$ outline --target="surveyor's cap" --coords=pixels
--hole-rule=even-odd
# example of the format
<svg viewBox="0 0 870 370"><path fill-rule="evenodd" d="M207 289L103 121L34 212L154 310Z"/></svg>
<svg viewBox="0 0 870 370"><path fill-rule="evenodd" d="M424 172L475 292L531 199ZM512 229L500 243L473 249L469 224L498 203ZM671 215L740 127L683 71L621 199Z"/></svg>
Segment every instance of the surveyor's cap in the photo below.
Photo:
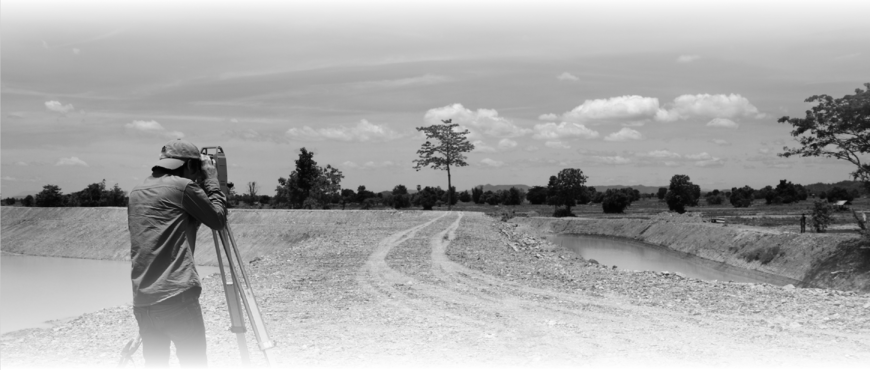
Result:
<svg viewBox="0 0 870 370"><path fill-rule="evenodd" d="M160 167L172 170L179 168L189 159L200 159L201 155L199 149L193 144L188 141L180 139L169 141L162 149L160 159L155 165L155 167Z"/></svg>

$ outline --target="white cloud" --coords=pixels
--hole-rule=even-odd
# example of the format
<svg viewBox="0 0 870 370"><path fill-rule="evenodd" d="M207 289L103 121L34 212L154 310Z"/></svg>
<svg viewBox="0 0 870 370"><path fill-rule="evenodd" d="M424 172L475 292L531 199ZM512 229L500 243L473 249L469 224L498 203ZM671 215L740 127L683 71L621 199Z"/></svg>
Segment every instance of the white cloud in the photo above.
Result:
<svg viewBox="0 0 870 370"><path fill-rule="evenodd" d="M731 143L725 140L719 139L713 139L715 140L711 140L711 142L721 146L727 146L731 145Z"/></svg>
<svg viewBox="0 0 870 370"><path fill-rule="evenodd" d="M617 141L638 140L642 139L641 133L635 130L631 129L627 127L623 127L620 131L612 133L603 138L607 141Z"/></svg>
<svg viewBox="0 0 870 370"><path fill-rule="evenodd" d="M497 151L494 147L486 145L485 142L481 141L482 140L478 140L471 143L476 147L473 151L474 152L489 153L493 153Z"/></svg>
<svg viewBox="0 0 870 370"><path fill-rule="evenodd" d="M627 164L631 162L631 160L618 155L616 156L593 156L592 159L599 163L610 164Z"/></svg>
<svg viewBox="0 0 870 370"><path fill-rule="evenodd" d="M638 156L657 158L680 158L681 156L680 154L666 150L656 150L646 153L639 153Z"/></svg>
<svg viewBox="0 0 870 370"><path fill-rule="evenodd" d="M549 121L553 121L557 119L559 117L555 114L551 113L546 113L548 114L543 114L538 117L539 120Z"/></svg>
<svg viewBox="0 0 870 370"><path fill-rule="evenodd" d="M579 106L564 114L564 119L570 119L584 121L606 119L634 119L651 117L659 111L659 102L657 98L644 97L636 95L627 96L612 97L607 99L601 99L587 100Z"/></svg>
<svg viewBox="0 0 870 370"><path fill-rule="evenodd" d="M674 99L669 109L661 109L656 114L656 119L660 121L675 121L679 119L684 119L694 116L700 116L714 118L726 118L730 119L740 117L765 118L764 114L759 112L757 108L749 102L749 100L737 94L726 95L722 94L713 95L707 94L699 94L695 95L682 95Z"/></svg>
<svg viewBox="0 0 870 370"><path fill-rule="evenodd" d="M451 81L451 77L429 74L419 76L406 78L389 80L367 81L355 83L351 85L361 88L392 88L410 86L421 86L438 84Z"/></svg>
<svg viewBox="0 0 870 370"><path fill-rule="evenodd" d="M233 123L237 123L239 122L238 119L234 118L230 119L230 122Z"/></svg>
<svg viewBox="0 0 870 370"><path fill-rule="evenodd" d="M701 152L703 153L686 155L685 157L688 159L693 160L708 160L713 158L711 155L706 152Z"/></svg>
<svg viewBox="0 0 870 370"><path fill-rule="evenodd" d="M14 177L8 176L2 176L2 180L5 181L10 181L15 182L20 181L19 179Z"/></svg>
<svg viewBox="0 0 870 370"><path fill-rule="evenodd" d="M488 158L486 158L480 161L480 162L488 166L495 167L500 167L504 165L504 162L495 160Z"/></svg>
<svg viewBox="0 0 870 370"><path fill-rule="evenodd" d="M534 127L535 134L532 136L536 139L558 139L570 137L579 137L589 139L597 138L599 133L586 127L582 124L562 122L558 124L551 122L543 124L536 124Z"/></svg>
<svg viewBox="0 0 870 370"><path fill-rule="evenodd" d="M560 141L547 141L546 143L545 141L545 146L552 148L559 149L568 149L571 147L570 146Z"/></svg>
<svg viewBox="0 0 870 370"><path fill-rule="evenodd" d="M64 158L60 158L56 164L54 165L57 166L81 166L88 167L88 164L82 160L77 157L72 156L74 157Z"/></svg>
<svg viewBox="0 0 870 370"><path fill-rule="evenodd" d="M730 120L725 118L714 118L714 119L710 121L705 125L709 127L732 128L738 128L739 126L738 124L733 121Z"/></svg>
<svg viewBox="0 0 870 370"><path fill-rule="evenodd" d="M304 125L301 129L297 128L290 128L286 133L287 136L310 140L332 140L348 142L388 141L401 138L403 135L395 131L384 125L373 124L364 119L351 127L344 126L316 129Z"/></svg>
<svg viewBox="0 0 870 370"><path fill-rule="evenodd" d="M64 114L74 111L74 108L72 104L64 105L58 101L45 101L45 106L48 110L59 113Z"/></svg>
<svg viewBox="0 0 870 370"><path fill-rule="evenodd" d="M680 163L672 161L667 161L663 163L663 164L668 167L676 167L680 165Z"/></svg>
<svg viewBox="0 0 870 370"><path fill-rule="evenodd" d="M676 61L680 63L689 63L699 59L701 57L698 55L680 55L677 59Z"/></svg>
<svg viewBox="0 0 870 370"><path fill-rule="evenodd" d="M512 149L518 146L517 142L513 140L505 138L499 141L498 146L499 148L504 150L511 149Z"/></svg>
<svg viewBox="0 0 870 370"><path fill-rule="evenodd" d="M176 131L170 131L166 129L159 123L155 121L137 121L139 120L126 124L125 126L129 131L172 138L182 138L185 136L182 132Z"/></svg>
<svg viewBox="0 0 870 370"><path fill-rule="evenodd" d="M563 73L555 77L559 80L564 81L577 81L580 79L579 78L567 72L563 72Z"/></svg>
<svg viewBox="0 0 870 370"><path fill-rule="evenodd" d="M440 124L443 120L452 119L452 123L456 123L470 130L474 137L478 132L489 136L503 138L510 138L524 136L533 130L519 127L505 118L499 116L497 111L492 109L480 109L473 111L464 107L460 104L454 104L443 107L430 109L424 114L424 120L430 124Z"/></svg>
<svg viewBox="0 0 870 370"><path fill-rule="evenodd" d="M368 161L360 165L352 161L346 161L342 163L343 167L347 168L365 170L372 169L376 169L390 167L395 167L398 165L394 162L390 161L374 162L376 161Z"/></svg>
<svg viewBox="0 0 870 370"><path fill-rule="evenodd" d="M698 167L720 167L724 166L724 163L720 158L714 157L707 160L703 160L695 162L694 165Z"/></svg>

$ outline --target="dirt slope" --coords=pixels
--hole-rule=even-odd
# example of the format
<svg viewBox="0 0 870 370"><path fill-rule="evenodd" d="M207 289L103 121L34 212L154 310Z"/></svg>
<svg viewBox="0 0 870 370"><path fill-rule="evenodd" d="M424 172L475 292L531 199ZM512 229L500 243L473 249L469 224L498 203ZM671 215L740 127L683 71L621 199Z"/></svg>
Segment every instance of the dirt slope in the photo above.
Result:
<svg viewBox="0 0 870 370"><path fill-rule="evenodd" d="M753 284L712 283L649 272L623 272L583 261L479 213L407 212L396 217L381 215L346 225L341 232L314 236L286 245L249 266L270 332L279 345L272 352L274 363L283 367L343 368L422 367L509 367L513 368L642 366L671 367L829 367L864 368L870 357L870 296L865 294ZM118 349L136 329L129 307L118 307L83 316L49 329L28 330L4 335L0 344L1 366L114 366ZM229 332L219 279L205 278L204 304L211 365L231 367L239 365L235 339ZM261 355L253 353L255 365L264 365ZM255 340L249 332L249 343L253 351ZM141 352L137 353L136 364L141 367Z"/></svg>

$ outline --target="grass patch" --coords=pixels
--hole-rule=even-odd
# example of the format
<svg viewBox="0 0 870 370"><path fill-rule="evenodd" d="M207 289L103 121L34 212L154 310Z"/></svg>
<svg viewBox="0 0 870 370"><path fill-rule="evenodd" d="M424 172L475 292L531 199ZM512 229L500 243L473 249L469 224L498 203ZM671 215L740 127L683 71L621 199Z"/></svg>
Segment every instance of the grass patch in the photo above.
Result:
<svg viewBox="0 0 870 370"><path fill-rule="evenodd" d="M784 251L782 251L778 245L773 247L764 247L755 249L742 255L742 258L747 262L760 261L764 266L770 262L774 259L779 256L784 255Z"/></svg>

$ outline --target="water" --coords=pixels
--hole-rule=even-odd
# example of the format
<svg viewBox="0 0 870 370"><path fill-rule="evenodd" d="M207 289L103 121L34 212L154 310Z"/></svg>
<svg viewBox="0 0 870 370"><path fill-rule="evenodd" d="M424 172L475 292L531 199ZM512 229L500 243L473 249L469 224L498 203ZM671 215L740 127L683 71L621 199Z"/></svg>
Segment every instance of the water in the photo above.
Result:
<svg viewBox="0 0 870 370"><path fill-rule="evenodd" d="M561 245L587 259L594 259L602 264L614 266L621 270L661 271L679 272L691 277L706 280L712 280L759 283L767 283L776 285L797 284L795 280L761 272L736 267L698 257L688 254L627 239L567 234L561 234L548 237L551 242Z"/></svg>
<svg viewBox="0 0 870 370"><path fill-rule="evenodd" d="M0 334L25 328L46 327L50 326L46 321L72 318L88 312L94 312L104 308L133 303L130 278L130 261L107 261L66 258L24 256L3 254L0 260ZM202 277L219 271L217 267L198 266L197 268Z"/></svg>

